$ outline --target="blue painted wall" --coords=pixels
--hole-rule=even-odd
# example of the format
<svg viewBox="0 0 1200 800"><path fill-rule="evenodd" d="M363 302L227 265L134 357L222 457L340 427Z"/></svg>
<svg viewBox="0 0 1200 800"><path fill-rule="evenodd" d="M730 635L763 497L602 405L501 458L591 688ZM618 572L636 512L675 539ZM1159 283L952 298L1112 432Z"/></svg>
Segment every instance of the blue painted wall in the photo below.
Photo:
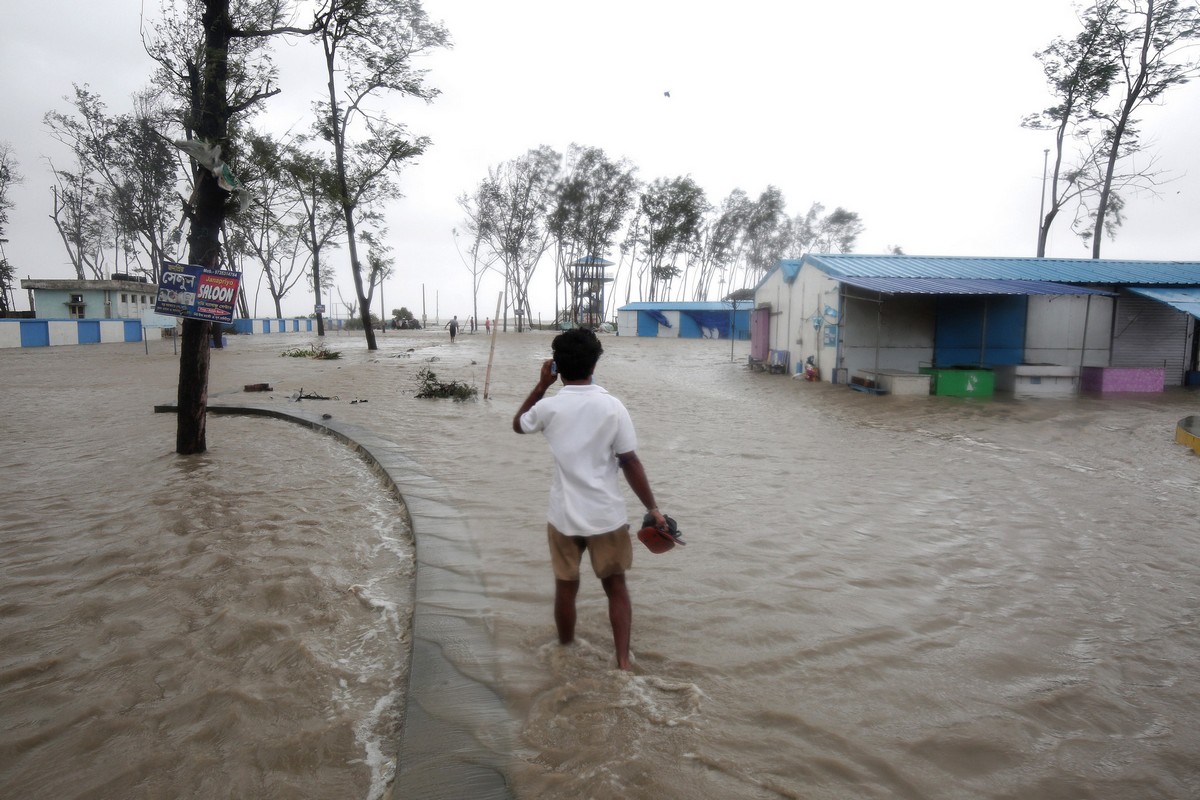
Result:
<svg viewBox="0 0 1200 800"><path fill-rule="evenodd" d="M23 320L19 321L20 329L20 339L21 347L34 347L49 346L49 325L47 320Z"/></svg>
<svg viewBox="0 0 1200 800"><path fill-rule="evenodd" d="M55 344L64 345L112 343L117 342L142 342L141 319L0 319L0 348L19 347L51 347L51 325L54 331ZM313 331L315 327L311 318L292 319L290 326L287 320L276 320L275 331L288 332ZM235 320L234 328L240 333L253 334L255 322L268 323L266 330L270 331L269 320ZM329 330L340 330L340 321L328 325Z"/></svg>
<svg viewBox="0 0 1200 800"><path fill-rule="evenodd" d="M984 346L982 363L987 366L1019 364L1024 360L1025 336L1028 302L1024 296L991 296L987 297L946 295L938 298L935 332L935 365L941 367L980 364L981 340Z"/></svg>

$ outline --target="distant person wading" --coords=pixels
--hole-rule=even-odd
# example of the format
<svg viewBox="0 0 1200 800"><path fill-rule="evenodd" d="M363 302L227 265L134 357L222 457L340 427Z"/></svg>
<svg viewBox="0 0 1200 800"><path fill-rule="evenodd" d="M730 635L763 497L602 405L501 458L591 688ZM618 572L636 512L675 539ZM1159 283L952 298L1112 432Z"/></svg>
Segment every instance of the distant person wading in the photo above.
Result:
<svg viewBox="0 0 1200 800"><path fill-rule="evenodd" d="M456 314L449 323L445 326L449 331L452 344L455 339L459 325Z"/></svg>

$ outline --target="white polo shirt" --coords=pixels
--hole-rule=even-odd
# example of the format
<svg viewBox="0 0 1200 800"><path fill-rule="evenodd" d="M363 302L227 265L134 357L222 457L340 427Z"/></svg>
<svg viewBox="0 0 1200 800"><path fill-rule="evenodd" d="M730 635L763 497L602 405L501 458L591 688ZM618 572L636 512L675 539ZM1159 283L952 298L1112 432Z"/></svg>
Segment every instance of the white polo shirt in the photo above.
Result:
<svg viewBox="0 0 1200 800"><path fill-rule="evenodd" d="M520 418L521 429L526 433L542 432L547 440L556 464L555 477L551 487L548 515L549 522L563 534L588 536L612 531L628 523L626 503L618 479L620 468L616 455L636 450L636 434L628 411L619 400L597 385L564 385L555 396L543 398Z"/></svg>

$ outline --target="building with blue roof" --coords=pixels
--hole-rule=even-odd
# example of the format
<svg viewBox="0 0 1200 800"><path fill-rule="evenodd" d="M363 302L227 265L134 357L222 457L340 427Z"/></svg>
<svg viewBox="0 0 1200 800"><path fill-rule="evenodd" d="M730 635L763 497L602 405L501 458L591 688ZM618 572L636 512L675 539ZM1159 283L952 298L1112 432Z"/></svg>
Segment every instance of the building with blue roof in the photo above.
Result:
<svg viewBox="0 0 1200 800"><path fill-rule="evenodd" d="M756 285L751 323L751 363L785 359L800 371L806 363L822 381L855 382L876 387L882 373L918 374L956 368L996 371L998 385L1016 374L1069 376L1085 389L1096 374L1101 382L1120 373L1122 381L1138 370L1160 374L1159 388L1187 383L1198 369L1196 319L1200 312L1200 262L834 254L810 254L801 259L783 260Z"/></svg>

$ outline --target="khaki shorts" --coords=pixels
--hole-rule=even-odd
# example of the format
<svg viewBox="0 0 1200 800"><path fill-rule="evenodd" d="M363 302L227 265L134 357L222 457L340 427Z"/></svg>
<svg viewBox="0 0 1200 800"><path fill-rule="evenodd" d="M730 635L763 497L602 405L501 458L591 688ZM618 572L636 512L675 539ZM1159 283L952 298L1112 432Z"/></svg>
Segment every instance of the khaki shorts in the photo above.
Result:
<svg viewBox="0 0 1200 800"><path fill-rule="evenodd" d="M608 533L589 536L569 536L561 533L549 522L547 527L552 566L556 578L565 581L578 581L580 577L580 565L584 549L588 550L594 574L602 580L611 576L625 573L632 566L632 547L628 524Z"/></svg>

